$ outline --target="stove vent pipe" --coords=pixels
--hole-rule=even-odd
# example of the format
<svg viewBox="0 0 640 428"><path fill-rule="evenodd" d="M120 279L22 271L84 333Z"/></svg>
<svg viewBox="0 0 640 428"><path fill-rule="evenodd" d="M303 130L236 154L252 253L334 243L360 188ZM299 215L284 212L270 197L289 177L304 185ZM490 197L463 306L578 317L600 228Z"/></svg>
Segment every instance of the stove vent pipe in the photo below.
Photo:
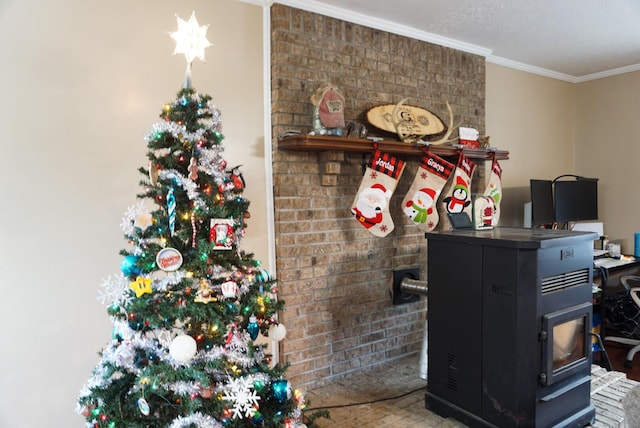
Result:
<svg viewBox="0 0 640 428"><path fill-rule="evenodd" d="M404 293L418 295L428 295L428 286L427 281L418 280L406 277L402 279L400 286L402 292Z"/></svg>

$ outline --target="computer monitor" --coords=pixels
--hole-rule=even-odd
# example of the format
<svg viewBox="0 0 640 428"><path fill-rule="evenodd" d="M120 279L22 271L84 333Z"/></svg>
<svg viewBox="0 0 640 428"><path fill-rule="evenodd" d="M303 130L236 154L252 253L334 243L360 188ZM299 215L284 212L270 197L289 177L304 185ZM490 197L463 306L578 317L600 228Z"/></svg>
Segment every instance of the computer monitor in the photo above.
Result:
<svg viewBox="0 0 640 428"><path fill-rule="evenodd" d="M577 177L575 180L555 180L554 187L555 216L557 222L566 222L575 221L594 220L598 220L598 197L597 184L598 180L594 178Z"/></svg>
<svg viewBox="0 0 640 428"><path fill-rule="evenodd" d="M531 206L531 223L535 226L540 226L553 223L555 220L555 214L553 200L552 186L553 182L550 180L545 180L531 179L530 182Z"/></svg>

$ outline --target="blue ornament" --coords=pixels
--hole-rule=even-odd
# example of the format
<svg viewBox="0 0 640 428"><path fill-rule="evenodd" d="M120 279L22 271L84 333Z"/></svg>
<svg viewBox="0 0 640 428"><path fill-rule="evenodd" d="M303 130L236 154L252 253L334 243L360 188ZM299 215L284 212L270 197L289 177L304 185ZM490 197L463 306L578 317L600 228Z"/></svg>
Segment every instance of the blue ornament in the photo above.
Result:
<svg viewBox="0 0 640 428"><path fill-rule="evenodd" d="M138 257L131 255L127 255L121 263L121 270L123 274L127 277L135 276L140 274L141 270L136 266L136 262L138 261Z"/></svg>
<svg viewBox="0 0 640 428"><path fill-rule="evenodd" d="M264 419L264 418L260 412L258 411L256 411L253 415L251 421L253 425L258 425L262 423Z"/></svg>
<svg viewBox="0 0 640 428"><path fill-rule="evenodd" d="M249 323L247 329L247 330L252 340L256 340L258 336L259 332L259 326L256 318L253 314L249 319Z"/></svg>
<svg viewBox="0 0 640 428"><path fill-rule="evenodd" d="M129 327L133 330L136 331L141 331L144 327L144 323L143 319L138 316L135 316L131 317L130 315L128 322Z"/></svg>
<svg viewBox="0 0 640 428"><path fill-rule="evenodd" d="M272 383L273 394L276 399L279 403L283 403L291 398L292 394L292 387L290 383L285 379L281 379L276 381Z"/></svg>
<svg viewBox="0 0 640 428"><path fill-rule="evenodd" d="M257 280L260 282L266 282L270 280L270 276L267 270L263 269L258 269L258 271L256 275Z"/></svg>

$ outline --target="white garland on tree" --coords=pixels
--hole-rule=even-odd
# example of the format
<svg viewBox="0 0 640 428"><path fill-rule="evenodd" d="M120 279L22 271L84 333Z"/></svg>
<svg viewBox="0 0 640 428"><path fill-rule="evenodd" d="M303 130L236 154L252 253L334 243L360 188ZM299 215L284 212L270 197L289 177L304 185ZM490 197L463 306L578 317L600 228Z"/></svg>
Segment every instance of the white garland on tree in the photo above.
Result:
<svg viewBox="0 0 640 428"><path fill-rule="evenodd" d="M198 393L200 390L200 386L195 382L179 381L166 385L168 389L176 394L183 396L189 396Z"/></svg>
<svg viewBox="0 0 640 428"><path fill-rule="evenodd" d="M152 286L155 289L162 292L167 291L169 287L178 284L187 276L185 270L179 270L174 272L168 272L166 276L160 279L154 279Z"/></svg>
<svg viewBox="0 0 640 428"><path fill-rule="evenodd" d="M213 101L214 100L209 100L207 107L212 116L211 118L200 118L199 123L203 126L213 130L222 131L222 122L221 111L217 107ZM206 108L202 108L198 110L199 115L200 114L206 113Z"/></svg>
<svg viewBox="0 0 640 428"><path fill-rule="evenodd" d="M203 415L200 411L193 414L185 417L180 416L173 421L169 427L170 428L184 428L191 427L194 425L198 428L223 428L224 426L212 417L207 415Z"/></svg>
<svg viewBox="0 0 640 428"><path fill-rule="evenodd" d="M199 161L200 165L208 176L214 177L217 184L221 184L224 178L224 170L226 166L226 162L222 158L220 154L223 150L222 146L217 146L208 150L203 149L199 151L200 158Z"/></svg>
<svg viewBox="0 0 640 428"><path fill-rule="evenodd" d="M178 171L174 170L164 170L159 173L160 178L173 180L177 184L183 187L188 197L192 202L193 200L196 207L205 207L206 205L205 201L201 199L198 190L198 186L195 182L179 173Z"/></svg>
<svg viewBox="0 0 640 428"><path fill-rule="evenodd" d="M145 133L144 138L147 143L149 143L157 139L158 136L166 132L170 133L172 137L181 141L187 140L193 143L203 140L205 133L209 130L205 128L199 128L193 132L188 131L186 125L181 125L176 122L171 121L155 122L150 129Z"/></svg>

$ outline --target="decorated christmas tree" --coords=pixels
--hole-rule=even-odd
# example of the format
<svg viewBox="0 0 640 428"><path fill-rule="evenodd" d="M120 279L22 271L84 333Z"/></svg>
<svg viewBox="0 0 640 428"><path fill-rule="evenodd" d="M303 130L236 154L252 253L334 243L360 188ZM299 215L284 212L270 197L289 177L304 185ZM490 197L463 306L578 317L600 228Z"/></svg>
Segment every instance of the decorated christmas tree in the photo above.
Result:
<svg viewBox="0 0 640 428"><path fill-rule="evenodd" d="M112 339L100 352L100 360L78 398L78 412L86 418L88 427L312 427L316 414L304 419L305 398L284 377L285 367L273 364L263 345L256 344L259 334L280 341L286 332L275 316L285 305L276 298L275 282L252 256L240 250L240 241L245 231L249 202L243 197L244 181L238 167L229 167L222 156L221 114L208 95L199 94L191 85L191 64L194 58L204 59L204 49L210 45L206 38L207 26L199 26L193 14L188 22L178 18L179 31L170 34L177 41L175 53L184 53L187 60L185 82L174 101L165 105L160 116L162 120L154 124L145 136L148 148L148 166L140 168L142 191L123 217L122 228L129 245L122 252L121 273L106 279L100 296L113 323Z"/></svg>

